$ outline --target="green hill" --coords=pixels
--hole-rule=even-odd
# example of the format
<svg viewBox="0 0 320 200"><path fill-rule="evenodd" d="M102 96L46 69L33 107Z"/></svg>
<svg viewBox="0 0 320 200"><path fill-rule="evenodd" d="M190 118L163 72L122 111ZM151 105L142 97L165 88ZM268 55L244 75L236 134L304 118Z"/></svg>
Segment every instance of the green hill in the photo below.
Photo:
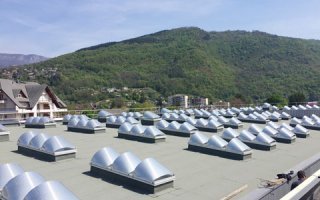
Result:
<svg viewBox="0 0 320 200"><path fill-rule="evenodd" d="M287 96L296 92L302 92L310 99L317 99L320 95L320 41L299 39L278 36L256 31L252 32L239 31L207 32L198 28L179 28L171 30L167 30L124 41L108 43L82 49L75 52L57 57L41 63L26 66L27 70L32 70L36 81L43 82L53 86L56 92L66 101L76 103L97 101L106 98L102 88L120 87L139 88L150 87L162 95L166 96L177 93L184 93L194 95L206 96L212 99L228 99L238 94L255 100L264 99L273 94ZM24 69L19 69L19 73L26 81L29 77Z"/></svg>

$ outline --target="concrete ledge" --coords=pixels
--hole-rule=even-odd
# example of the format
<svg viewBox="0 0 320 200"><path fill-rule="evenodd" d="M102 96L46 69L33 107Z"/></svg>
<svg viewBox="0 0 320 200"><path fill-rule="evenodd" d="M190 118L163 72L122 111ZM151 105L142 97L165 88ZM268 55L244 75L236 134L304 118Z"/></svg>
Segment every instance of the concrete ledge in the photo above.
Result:
<svg viewBox="0 0 320 200"><path fill-rule="evenodd" d="M106 127L111 128L118 128L122 125L114 124L106 124Z"/></svg>
<svg viewBox="0 0 320 200"><path fill-rule="evenodd" d="M103 133L105 133L106 130L104 129L100 129L96 130L92 129L94 130L88 129L84 129L78 128L68 127L68 128L67 130L71 132L87 133L88 134Z"/></svg>
<svg viewBox="0 0 320 200"><path fill-rule="evenodd" d="M215 133L223 130L223 127L217 129L209 128L199 127L195 127L201 131L208 132L214 132Z"/></svg>
<svg viewBox="0 0 320 200"><path fill-rule="evenodd" d="M50 124L46 124L42 125L36 124L25 124L25 128L55 128L56 126L56 124L54 123Z"/></svg>
<svg viewBox="0 0 320 200"><path fill-rule="evenodd" d="M60 155L54 155L43 152L38 151L24 147L20 146L18 146L18 152L24 155L36 158L40 160L42 160L52 162L68 159L77 157L75 152L71 153L64 154Z"/></svg>
<svg viewBox="0 0 320 200"><path fill-rule="evenodd" d="M251 120L247 119L238 119L242 122L251 123L261 124L265 124L268 122L264 121Z"/></svg>
<svg viewBox="0 0 320 200"><path fill-rule="evenodd" d="M173 181L168 182L157 186L155 186L133 179L126 176L121 175L105 170L92 166L91 165L90 174L96 177L99 177L106 180L106 181L115 183L128 187L129 189L138 190L145 193L152 194L162 191L166 189L174 187L173 186Z"/></svg>
<svg viewBox="0 0 320 200"><path fill-rule="evenodd" d="M270 151L276 149L276 145L270 146L259 144L246 142L242 142L244 143L251 148L254 149L266 151Z"/></svg>
<svg viewBox="0 0 320 200"><path fill-rule="evenodd" d="M320 130L320 125L319 127L317 126L312 126L300 125L307 129L314 130ZM290 126L294 127L297 125L295 124L291 124L290 122Z"/></svg>
<svg viewBox="0 0 320 200"><path fill-rule="evenodd" d="M252 154L247 155L243 155L230 152L217 150L203 147L196 146L194 145L190 145L189 143L188 148L188 150L196 152L205 153L203 154L213 155L225 158L236 160L244 160L248 159L252 157Z"/></svg>
<svg viewBox="0 0 320 200"><path fill-rule="evenodd" d="M296 137L301 138L306 138L310 136L310 134L299 134L295 133Z"/></svg>
<svg viewBox="0 0 320 200"><path fill-rule="evenodd" d="M165 142L166 138L157 138L159 139L153 138L141 137L139 136L126 134L118 133L118 138L121 138L131 140L142 142L149 143L154 143Z"/></svg>
<svg viewBox="0 0 320 200"><path fill-rule="evenodd" d="M296 141L296 139L290 140L291 139L277 138L273 137L273 140L274 138L277 142L282 143L290 144Z"/></svg>
<svg viewBox="0 0 320 200"><path fill-rule="evenodd" d="M107 120L107 118L98 118L97 120L101 123L105 123Z"/></svg>
<svg viewBox="0 0 320 200"><path fill-rule="evenodd" d="M200 116L196 116L193 118L198 119L202 118L205 119L209 119L209 117Z"/></svg>
<svg viewBox="0 0 320 200"><path fill-rule="evenodd" d="M187 121L181 120L174 120L166 119L168 120L164 120L170 123L174 121L178 122L179 123L183 123Z"/></svg>
<svg viewBox="0 0 320 200"><path fill-rule="evenodd" d="M190 134L180 132L167 130L160 130L166 134L175 136L184 137L190 137Z"/></svg>
<svg viewBox="0 0 320 200"><path fill-rule="evenodd" d="M162 119L149 120L141 119L141 123L142 125L153 126L154 125Z"/></svg>
<svg viewBox="0 0 320 200"><path fill-rule="evenodd" d="M224 124L224 128L229 128L238 129L244 126L242 125L244 124L236 125Z"/></svg>
<svg viewBox="0 0 320 200"><path fill-rule="evenodd" d="M9 134L4 134L6 135L0 135L0 142L9 141Z"/></svg>
<svg viewBox="0 0 320 200"><path fill-rule="evenodd" d="M241 200L276 200L280 199L288 193L290 192L292 183L297 180L297 173L299 170L303 170L306 174L307 177L312 175L314 173L319 169L320 169L320 153L319 153L289 169L285 172L283 173L289 173L291 170L295 172L294 173L291 180L282 184L278 185L274 187L266 188L258 188L254 190L247 195L241 198Z"/></svg>
<svg viewBox="0 0 320 200"><path fill-rule="evenodd" d="M271 146L260 144L254 143L243 141L241 141L251 148L254 149L266 151L270 151L276 149L276 145ZM230 140L231 139L223 138L225 140L229 142Z"/></svg>

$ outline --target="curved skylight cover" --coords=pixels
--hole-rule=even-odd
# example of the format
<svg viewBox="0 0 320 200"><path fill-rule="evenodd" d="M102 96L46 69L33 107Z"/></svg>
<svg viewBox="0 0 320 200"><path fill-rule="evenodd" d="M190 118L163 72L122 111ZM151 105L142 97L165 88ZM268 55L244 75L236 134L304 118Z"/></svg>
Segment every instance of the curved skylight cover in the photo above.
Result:
<svg viewBox="0 0 320 200"><path fill-rule="evenodd" d="M210 120L218 121L218 118L216 116L212 115L207 119Z"/></svg>
<svg viewBox="0 0 320 200"><path fill-rule="evenodd" d="M248 131L255 135L256 135L261 132L262 132L262 129L256 125L255 124L251 124L248 129Z"/></svg>
<svg viewBox="0 0 320 200"><path fill-rule="evenodd" d="M100 128L104 127L101 123L94 119L92 119L88 121L86 125L86 127L91 129Z"/></svg>
<svg viewBox="0 0 320 200"><path fill-rule="evenodd" d="M159 118L161 117L156 114L152 112L148 111L146 111L145 113L144 111L143 118L143 119L150 120L157 119L161 119Z"/></svg>
<svg viewBox="0 0 320 200"><path fill-rule="evenodd" d="M70 114L68 114L63 117L63 122L68 122L72 117L72 115Z"/></svg>
<svg viewBox="0 0 320 200"><path fill-rule="evenodd" d="M76 127L80 119L78 118L71 118L68 123L67 126L70 127Z"/></svg>
<svg viewBox="0 0 320 200"><path fill-rule="evenodd" d="M166 108L162 108L160 112L162 114L169 113L173 112L172 111Z"/></svg>
<svg viewBox="0 0 320 200"><path fill-rule="evenodd" d="M277 130L281 127L280 126L274 122L270 121L268 123L267 121L267 126L269 126Z"/></svg>
<svg viewBox="0 0 320 200"><path fill-rule="evenodd" d="M105 169L108 168L110 168L113 163L115 160L120 154L117 152L112 148L108 147L105 147L101 149L94 154L91 160L91 162L90 164L97 167Z"/></svg>
<svg viewBox="0 0 320 200"><path fill-rule="evenodd" d="M198 117L202 117L203 116L203 112L197 109L194 109L194 115Z"/></svg>
<svg viewBox="0 0 320 200"><path fill-rule="evenodd" d="M292 116L288 114L289 113L283 112L282 112L280 116L282 118L290 118Z"/></svg>
<svg viewBox="0 0 320 200"><path fill-rule="evenodd" d="M43 177L38 174L34 172L25 172L16 176L9 181L8 182L3 188L2 195L4 199L11 200L23 200L24 197L34 188L45 181Z"/></svg>
<svg viewBox="0 0 320 200"><path fill-rule="evenodd" d="M161 118L165 120L170 120L171 116L170 113L165 113L163 114L162 114Z"/></svg>
<svg viewBox="0 0 320 200"><path fill-rule="evenodd" d="M169 125L169 124L166 120L162 120L156 123L156 127L159 129L166 129Z"/></svg>
<svg viewBox="0 0 320 200"><path fill-rule="evenodd" d="M225 124L229 122L229 120L222 116L219 116L218 118L218 122L223 123L221 124Z"/></svg>
<svg viewBox="0 0 320 200"><path fill-rule="evenodd" d="M190 133L194 131L197 131L198 129L190 124L191 123L185 122L180 126L179 130L182 132Z"/></svg>
<svg viewBox="0 0 320 200"><path fill-rule="evenodd" d="M187 109L185 112L185 114L192 115L194 115L194 111L191 109Z"/></svg>
<svg viewBox="0 0 320 200"><path fill-rule="evenodd" d="M243 123L236 118L234 117L232 118L228 121L228 125L229 124L237 126Z"/></svg>
<svg viewBox="0 0 320 200"><path fill-rule="evenodd" d="M189 140L188 144L199 146L203 146L204 145L208 142L208 138L204 135L200 133L197 132L197 133L191 135Z"/></svg>
<svg viewBox="0 0 320 200"><path fill-rule="evenodd" d="M139 112L134 112L134 116L132 117L137 118L141 118L143 115Z"/></svg>
<svg viewBox="0 0 320 200"><path fill-rule="evenodd" d="M28 131L26 132L21 135L20 136L17 142L18 145L21 146L28 146L33 137L34 137L38 134L32 131Z"/></svg>
<svg viewBox="0 0 320 200"><path fill-rule="evenodd" d="M26 195L23 200L78 200L78 198L70 191L63 185L60 182L56 181L47 181L40 184L35 187L30 191Z"/></svg>
<svg viewBox="0 0 320 200"><path fill-rule="evenodd" d="M135 135L141 137L153 138L155 139L160 138L164 138L166 137L165 134L156 127L154 126L143 126L139 124L133 125L126 122L122 125L120 127L118 131L118 133L131 135ZM159 124L161 122L160 120Z"/></svg>
<svg viewBox="0 0 320 200"><path fill-rule="evenodd" d="M170 178L174 176L174 174L169 170L154 159L152 158L146 158L135 168L134 173L134 177L137 179L150 184L155 184L155 183L160 181L163 179Z"/></svg>
<svg viewBox="0 0 320 200"><path fill-rule="evenodd" d="M221 150L225 150L228 143L228 142L223 139L220 136L215 135L211 136L208 140L207 145L208 148Z"/></svg>
<svg viewBox="0 0 320 200"><path fill-rule="evenodd" d="M12 163L8 163L6 164L1 164L0 167L0 191L2 191L4 186L13 178L20 174L24 173L24 171L21 167L20 165Z"/></svg>
<svg viewBox="0 0 320 200"><path fill-rule="evenodd" d="M246 130L242 130L239 135L238 138L242 141L246 141L250 142L254 140L256 137L256 136L251 133L250 132Z"/></svg>
<svg viewBox="0 0 320 200"><path fill-rule="evenodd" d="M316 121L320 121L320 117L314 114L312 114L311 117L312 120Z"/></svg>
<svg viewBox="0 0 320 200"><path fill-rule="evenodd" d="M91 160L90 165L102 169L113 172L117 174L131 178L153 185L158 185L170 181L174 180L174 174L169 170L154 159L152 158L147 158L142 161L134 154L130 152L127 152L120 154L113 149L109 147L104 147L106 148L101 149L95 153Z"/></svg>
<svg viewBox="0 0 320 200"><path fill-rule="evenodd" d="M100 110L98 114L98 118L105 118L111 116L112 116L112 114L104 110Z"/></svg>
<svg viewBox="0 0 320 200"><path fill-rule="evenodd" d="M42 147L46 140L48 140L50 136L49 136L45 134L41 133L39 134L38 134L31 139L28 146L34 149L40 150L39 149Z"/></svg>
<svg viewBox="0 0 320 200"><path fill-rule="evenodd" d="M216 129L223 127L223 126L220 122L213 120L209 120L207 126L207 128L211 128Z"/></svg>
<svg viewBox="0 0 320 200"><path fill-rule="evenodd" d="M231 152L244 155L250 154L252 153L252 149L242 142L237 138L233 138L226 146L226 150L230 152Z"/></svg>
<svg viewBox="0 0 320 200"><path fill-rule="evenodd" d="M273 127L267 126L263 129L262 133L263 132L268 135L272 137L275 137L278 133L278 131L277 130L272 128Z"/></svg>
<svg viewBox="0 0 320 200"><path fill-rule="evenodd" d="M155 127L153 126L148 126L145 130L143 134L145 137L154 138L161 136L165 136L165 134Z"/></svg>
<svg viewBox="0 0 320 200"><path fill-rule="evenodd" d="M130 134L131 128L132 130L133 125L127 122L124 123L119 127L118 132L124 134Z"/></svg>
<svg viewBox="0 0 320 200"><path fill-rule="evenodd" d="M190 118L187 119L187 122L194 126L197 122L197 120L190 117Z"/></svg>
<svg viewBox="0 0 320 200"><path fill-rule="evenodd" d="M55 122L51 119L47 117L29 117L28 119L27 117L25 124L28 125L43 125L49 123L53 123Z"/></svg>
<svg viewBox="0 0 320 200"><path fill-rule="evenodd" d="M115 124L115 123L117 119L117 117L116 116L112 116L108 118L106 122L107 123L111 124Z"/></svg>
<svg viewBox="0 0 320 200"><path fill-rule="evenodd" d="M259 119L258 118L258 117L251 113L250 115L249 113L248 119L255 120Z"/></svg>
<svg viewBox="0 0 320 200"><path fill-rule="evenodd" d="M298 124L297 124L293 130L294 133L297 134L309 134L309 130L302 126Z"/></svg>
<svg viewBox="0 0 320 200"><path fill-rule="evenodd" d="M139 124L135 125L133 125L133 126L130 132L132 133L130 134L138 135L142 135L144 132L146 128L146 127Z"/></svg>
<svg viewBox="0 0 320 200"><path fill-rule="evenodd" d="M232 128L228 128L224 130L222 134L222 138L226 139L230 139L230 140L239 136L239 133L233 129Z"/></svg>
<svg viewBox="0 0 320 200"><path fill-rule="evenodd" d="M126 118L122 116L119 116L119 118L118 116L116 120L115 123L116 124L120 125L126 121Z"/></svg>
<svg viewBox="0 0 320 200"><path fill-rule="evenodd" d="M238 116L238 119L241 119L239 120L243 119L247 119L248 117L246 114L242 113L241 112Z"/></svg>
<svg viewBox="0 0 320 200"><path fill-rule="evenodd" d="M296 138L296 135L292 132L289 130L285 128L280 128L279 130L279 134L278 132L277 137L279 137L287 139L292 139Z"/></svg>
<svg viewBox="0 0 320 200"><path fill-rule="evenodd" d="M198 119L195 125L198 127L206 127L208 123L208 121L202 118Z"/></svg>
<svg viewBox="0 0 320 200"><path fill-rule="evenodd" d="M32 124L32 122L34 118L35 117L30 117L26 119L25 124Z"/></svg>
<svg viewBox="0 0 320 200"><path fill-rule="evenodd" d="M39 124L39 122L41 118L39 117L33 117L31 124Z"/></svg>
<svg viewBox="0 0 320 200"><path fill-rule="evenodd" d="M281 129L283 127L291 131L292 131L295 129L289 125L285 123L282 123L280 127Z"/></svg>
<svg viewBox="0 0 320 200"><path fill-rule="evenodd" d="M171 122L167 128L167 130L178 131L180 128L181 124L177 123L179 122L174 121L172 122Z"/></svg>
<svg viewBox="0 0 320 200"><path fill-rule="evenodd" d="M303 118L302 121L301 125L313 126L315 123L312 119L308 118Z"/></svg>
<svg viewBox="0 0 320 200"><path fill-rule="evenodd" d="M117 172L121 174L128 175L132 173L141 161L137 156L130 152L125 152L116 158L112 165L112 169Z"/></svg>
<svg viewBox="0 0 320 200"><path fill-rule="evenodd" d="M262 132L258 134L255 139L256 142L265 144L270 145L270 146L275 145L276 141L273 138Z"/></svg>
<svg viewBox="0 0 320 200"><path fill-rule="evenodd" d="M53 136L51 137L45 141L41 149L44 150L44 151L52 154L55 153L68 150L75 150L76 148L75 146L66 140L61 136Z"/></svg>

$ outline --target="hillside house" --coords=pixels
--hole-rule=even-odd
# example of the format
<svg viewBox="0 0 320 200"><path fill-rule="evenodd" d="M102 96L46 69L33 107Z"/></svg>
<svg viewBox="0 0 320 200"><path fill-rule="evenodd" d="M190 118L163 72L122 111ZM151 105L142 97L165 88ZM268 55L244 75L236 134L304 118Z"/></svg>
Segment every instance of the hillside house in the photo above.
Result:
<svg viewBox="0 0 320 200"><path fill-rule="evenodd" d="M32 116L47 116L51 118L62 118L66 114L67 110L66 106L53 92L47 85L41 85L37 83L32 82L24 83L17 83L14 81L6 79L0 79L0 120L22 120Z"/></svg>

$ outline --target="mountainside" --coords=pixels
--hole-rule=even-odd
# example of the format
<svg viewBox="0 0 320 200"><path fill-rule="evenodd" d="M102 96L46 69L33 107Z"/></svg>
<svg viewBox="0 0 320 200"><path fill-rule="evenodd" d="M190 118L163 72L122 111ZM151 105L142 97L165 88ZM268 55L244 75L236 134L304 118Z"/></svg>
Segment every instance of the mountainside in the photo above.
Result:
<svg viewBox="0 0 320 200"><path fill-rule="evenodd" d="M320 41L299 39L278 36L256 31L252 32L239 31L207 32L198 28L179 28L171 30L167 30L120 42L107 43L87 48L39 63L30 65L27 69L35 71L36 81L44 82L54 87L56 93L69 103L89 102L101 100L105 98L102 88L121 87L125 86L137 88L150 87L165 96L178 93L206 96L212 99L229 99L238 94L254 100L262 100L273 94L287 96L296 92L302 92L310 99L318 99L320 94ZM28 77L21 68L20 75L22 79L28 79ZM49 72L45 75L39 73L43 69Z"/></svg>
<svg viewBox="0 0 320 200"><path fill-rule="evenodd" d="M28 55L18 54L12 54L0 53L0 66L1 68L5 67L21 65L36 63L47 60L48 58L41 56L32 54Z"/></svg>

